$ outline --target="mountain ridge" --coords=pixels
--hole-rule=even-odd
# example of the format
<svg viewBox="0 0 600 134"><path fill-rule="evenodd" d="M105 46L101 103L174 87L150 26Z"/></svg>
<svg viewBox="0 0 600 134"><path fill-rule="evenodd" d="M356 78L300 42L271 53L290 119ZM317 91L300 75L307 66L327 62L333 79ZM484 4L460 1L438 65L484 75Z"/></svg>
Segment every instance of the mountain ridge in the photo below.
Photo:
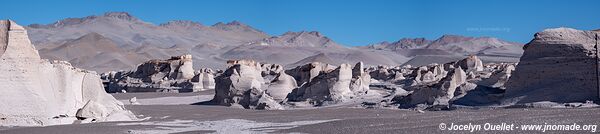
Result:
<svg viewBox="0 0 600 134"><path fill-rule="evenodd" d="M355 62L364 61L366 65L395 65L402 64L413 57L421 55L433 55L452 56L474 54L500 55L510 51L517 50L512 47L506 48L501 47L509 43L496 39L490 39L479 37L468 37L453 35L448 35L435 40L428 40L424 38L404 38L391 43L384 41L380 47L376 44L359 47L349 47L339 43L317 31L289 31L280 35L272 36L239 21L219 22L212 25L204 25L199 22L184 20L174 20L156 25L142 20L126 12L108 12L102 15L94 15L78 18L66 18L47 25L33 24L27 27L32 42L46 54L41 54L46 58L72 61L74 66L97 71L120 70L133 68L137 62L153 59L164 59L174 55L192 54L194 59L194 67L223 68L227 59L252 59L256 61L288 65L300 62L308 62L321 60L328 62ZM66 43L86 46L76 48L85 50L99 47L93 45L110 44L116 45L116 49L111 52L62 55L51 51L64 52L66 50L50 49L67 47L58 47ZM90 39L83 42L73 43L72 41L86 36L98 37L102 36L101 40ZM483 46L474 48L465 47L461 41L473 46L484 44ZM100 62L90 61L94 57L103 57ZM115 68L110 68L112 63L117 64ZM428 63L428 61L419 61L419 63ZM322 60L327 58L332 60Z"/></svg>

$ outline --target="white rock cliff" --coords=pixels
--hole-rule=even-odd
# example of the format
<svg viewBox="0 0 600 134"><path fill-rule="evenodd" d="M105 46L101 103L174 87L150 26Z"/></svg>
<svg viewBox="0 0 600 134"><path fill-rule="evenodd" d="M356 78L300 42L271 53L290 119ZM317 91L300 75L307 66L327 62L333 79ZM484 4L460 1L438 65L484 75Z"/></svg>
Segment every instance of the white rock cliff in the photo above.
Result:
<svg viewBox="0 0 600 134"><path fill-rule="evenodd" d="M52 62L41 59L37 51L28 39L27 32L24 28L9 20L0 20L0 70L0 89L3 93L0 96L0 126L41 126L61 124L69 124L81 122L110 121L122 121L135 119L135 116L130 112L124 109L123 104L104 91L101 81L98 75L92 72L72 67L69 63L56 61Z"/></svg>

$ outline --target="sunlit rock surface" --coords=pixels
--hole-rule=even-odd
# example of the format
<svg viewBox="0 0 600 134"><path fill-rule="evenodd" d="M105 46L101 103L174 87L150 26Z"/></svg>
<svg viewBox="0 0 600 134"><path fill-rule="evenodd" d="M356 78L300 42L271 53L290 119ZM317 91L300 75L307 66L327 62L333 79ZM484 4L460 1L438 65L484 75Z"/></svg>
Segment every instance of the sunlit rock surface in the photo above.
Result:
<svg viewBox="0 0 600 134"><path fill-rule="evenodd" d="M96 73L72 67L68 62L58 61L50 61L41 59L37 51L28 39L27 32L24 28L9 20L0 20L0 72L4 75L0 75L0 89L3 93L0 96L0 125L5 126L38 126L92 122L107 121L124 121L137 119L132 113L124 109L123 104L104 91L100 78Z"/></svg>

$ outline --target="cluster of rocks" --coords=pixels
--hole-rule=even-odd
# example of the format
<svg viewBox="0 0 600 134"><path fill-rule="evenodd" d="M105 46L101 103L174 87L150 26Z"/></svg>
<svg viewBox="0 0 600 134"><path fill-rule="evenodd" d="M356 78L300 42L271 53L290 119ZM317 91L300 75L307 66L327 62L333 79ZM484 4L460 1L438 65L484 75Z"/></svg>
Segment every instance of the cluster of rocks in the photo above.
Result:
<svg viewBox="0 0 600 134"><path fill-rule="evenodd" d="M228 61L228 69L215 78L216 82L215 96L209 103L221 105L241 107L249 109L278 109L321 106L346 102L368 94L371 91L383 89L390 97L380 94L378 101L385 102L384 106L397 106L401 108L417 108L435 110L449 109L453 104L470 105L486 105L500 102L505 91L505 85L515 68L516 63L489 63L485 64L476 56L470 56L462 60L443 64L433 64L426 66L414 67L410 66L396 67L381 66L365 68L362 61L353 66L346 64L342 64L338 66L315 62L285 70L283 66L275 64L263 64L250 60L236 60Z"/></svg>
<svg viewBox="0 0 600 134"><path fill-rule="evenodd" d="M424 66L378 66L365 68L361 61L355 65L343 64L338 66L317 62L310 63L286 70L281 64L263 64L250 60L232 60L227 62L227 70L218 73L206 68L193 72L191 65L191 56L186 55L172 58L168 60L153 60L140 65L136 71L114 72L103 75L109 92L130 91L158 91L174 89L178 91L195 91L215 88L215 96L209 103L221 105L241 107L251 109L278 109L320 106L345 102L366 96L369 92L377 92L373 95L380 97L362 105L396 106L400 108L412 108L434 110L451 109L453 105L472 106L512 106L516 104L526 104L546 101L556 103L590 103L599 99L600 82L598 72L600 70L598 56L598 31L583 31L565 28L546 30L537 34L534 40L524 46L525 52L520 63L483 63L479 57L473 55L457 61L441 64L432 64Z"/></svg>
<svg viewBox="0 0 600 134"><path fill-rule="evenodd" d="M132 113L124 108L123 104L104 91L100 78L95 72L91 72L73 67L68 62L60 61L50 61L41 59L37 51L31 43L24 28L9 20L0 20L0 72L4 75L0 75L0 90L2 90L0 97L0 126L38 126L106 121L122 121L135 120L136 118Z"/></svg>
<svg viewBox="0 0 600 134"><path fill-rule="evenodd" d="M101 74L107 92L111 93L120 92L189 92L207 90L216 88L215 87L214 75L218 73L208 68L204 68L196 71L193 69L192 56L190 55L183 55L181 56L174 56L166 60L150 60L139 65L136 70L128 71L109 72Z"/></svg>
<svg viewBox="0 0 600 134"><path fill-rule="evenodd" d="M593 105L600 100L600 67L598 31L585 31L566 28L555 28L536 33L534 39L523 47L525 51L518 64L514 63L490 63L484 64L475 56L471 56L463 60L439 65L435 64L426 66L416 67L407 66L401 67L391 67L379 66L366 69L376 81L372 86L380 87L398 92L388 103L406 107L411 107L435 109L448 109L450 105L455 104L470 106L490 106L490 105L516 107L522 106L529 107L584 107Z"/></svg>
<svg viewBox="0 0 600 134"><path fill-rule="evenodd" d="M515 65L514 63L495 63L483 64L481 60L476 56L470 56L462 60L443 64L433 64L426 66L414 67L410 66L396 67L390 67L380 66L368 68L367 71L373 76L374 82L373 86L382 86L386 89L394 93L394 97L388 101L389 105L396 105L402 108L419 108L436 110L447 109L456 101L465 104L498 102L499 97L493 97L504 92L504 84L508 79ZM477 95L470 94L482 90L491 90L489 89L501 90L495 94L485 93ZM386 88L393 84L396 88ZM472 96L467 97L468 93Z"/></svg>
<svg viewBox="0 0 600 134"><path fill-rule="evenodd" d="M228 62L228 68L220 75L216 77L216 82L215 96L210 102L218 105L235 106L253 109L282 109L289 107L319 106L328 103L334 103L343 102L359 95L365 94L369 88L370 76L363 69L363 64L359 63L353 68L348 64L343 64L337 67L327 64L316 62L301 66L288 70L284 70L283 66L275 64L263 64L250 60L233 60Z"/></svg>

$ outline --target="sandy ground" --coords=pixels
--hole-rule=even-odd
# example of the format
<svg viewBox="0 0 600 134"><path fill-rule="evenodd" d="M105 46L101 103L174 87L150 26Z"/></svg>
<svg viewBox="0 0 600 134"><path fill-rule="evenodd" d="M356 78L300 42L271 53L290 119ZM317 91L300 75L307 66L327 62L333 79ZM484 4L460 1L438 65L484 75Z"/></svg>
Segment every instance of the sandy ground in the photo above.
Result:
<svg viewBox="0 0 600 134"><path fill-rule="evenodd" d="M43 133L48 134L83 133L96 134L113 133L189 133L193 134L200 133L338 133L342 134L351 133L468 133L469 131L440 130L440 124L444 122L449 128L452 124L465 125L471 124L484 126L485 123L497 124L506 123L518 126L532 124L559 124L600 125L600 109L596 108L564 109L526 109L522 108L506 109L461 109L450 111L426 111L422 113L416 111L396 109L367 109L347 106L292 110L279 110L267 111L232 108L221 106L197 105L190 105L191 102L207 100L206 95L212 96L212 90L195 93L140 93L112 94L119 100L125 101L132 97L138 98L139 105L125 105L141 118L147 118L142 121L120 122L111 122L40 127L22 127L0 128L0 134L10 133L31 134ZM541 131L523 131L519 129L510 131L485 131L481 129L478 133L541 133ZM552 133L588 133L593 130L581 130L579 131L546 131Z"/></svg>

